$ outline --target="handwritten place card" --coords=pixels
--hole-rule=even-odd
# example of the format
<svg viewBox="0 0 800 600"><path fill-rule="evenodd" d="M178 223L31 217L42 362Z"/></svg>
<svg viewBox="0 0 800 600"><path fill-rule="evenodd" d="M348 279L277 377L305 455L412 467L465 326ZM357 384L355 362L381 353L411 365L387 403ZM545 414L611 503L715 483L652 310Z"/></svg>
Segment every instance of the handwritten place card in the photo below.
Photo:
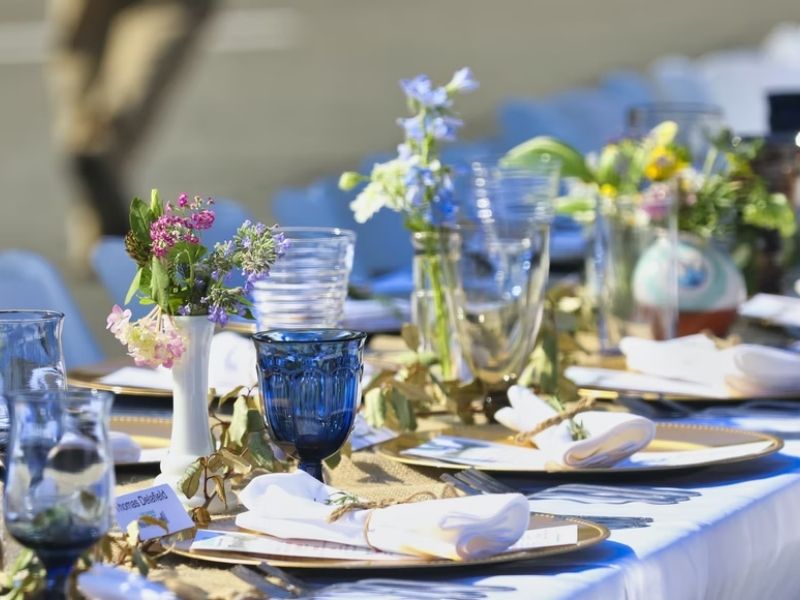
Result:
<svg viewBox="0 0 800 600"><path fill-rule="evenodd" d="M143 541L160 537L190 528L195 525L179 500L174 490L167 483L156 486L123 495L116 498L116 519L120 527L124 529L132 522L146 516L165 521L168 531L157 525L142 526L140 530L140 536Z"/></svg>
<svg viewBox="0 0 800 600"><path fill-rule="evenodd" d="M350 438L351 447L354 452L383 442L398 437L398 433L386 427L376 428L370 425L366 420L361 413L356 415L353 429Z"/></svg>

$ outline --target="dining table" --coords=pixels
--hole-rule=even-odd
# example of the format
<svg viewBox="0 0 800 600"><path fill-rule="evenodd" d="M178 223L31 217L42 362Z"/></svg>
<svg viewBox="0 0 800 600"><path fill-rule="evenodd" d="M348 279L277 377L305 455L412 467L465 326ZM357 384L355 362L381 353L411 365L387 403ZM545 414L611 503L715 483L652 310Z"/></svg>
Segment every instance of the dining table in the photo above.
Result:
<svg viewBox="0 0 800 600"><path fill-rule="evenodd" d="M800 523L795 516L800 504L800 406L785 400L778 408L752 409L735 404L699 410L679 422L732 427L769 432L786 440L781 451L752 461L654 474L607 475L572 478L565 474L541 475L501 474L499 480L528 495L531 511L545 513L635 517L644 525L617 529L612 527L608 538L590 548L539 559L495 565L460 567L457 562L445 568L362 571L292 569L308 590L339 590L329 597L371 597L358 592L365 580L386 582L386 589L396 589L396 598L512 598L612 600L796 598L800 587ZM369 448L343 458L335 468L326 470L328 483L373 501L423 491L440 494L445 487L439 470L403 464ZM157 580L179 580L195 586L198 596L222 599L262 598L229 566L167 554L149 576ZM119 494L151 485L154 469L119 467L117 474ZM575 482L608 491L601 494L559 495L559 488ZM430 429L452 425L452 418L439 416L423 419L421 425ZM13 542L7 539L6 561L13 557ZM394 586L394 580L403 580L402 587ZM350 585L354 595L344 595Z"/></svg>

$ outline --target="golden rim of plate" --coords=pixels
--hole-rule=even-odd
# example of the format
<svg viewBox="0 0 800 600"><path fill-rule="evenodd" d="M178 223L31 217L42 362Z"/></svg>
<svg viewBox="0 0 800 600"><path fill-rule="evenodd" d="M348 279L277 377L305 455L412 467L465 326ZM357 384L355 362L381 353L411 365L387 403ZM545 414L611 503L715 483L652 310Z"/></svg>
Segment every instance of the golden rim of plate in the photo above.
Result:
<svg viewBox="0 0 800 600"><path fill-rule="evenodd" d="M588 520L571 517L565 517L537 512L531 514L531 524L535 518L553 519L554 523L574 524L578 526L578 543L572 544L506 552L478 559L455 561L443 559L428 559L413 557L394 562L385 560L375 561L332 559L312 559L301 557L268 556L234 552L195 551L189 550L191 540L179 542L172 548L171 553L187 558L222 564L258 565L264 562L279 568L355 570L392 570L461 568L473 566L497 564L541 558L577 551L597 544L608 538L611 532L605 527ZM211 523L216 528L222 522L216 521Z"/></svg>
<svg viewBox="0 0 800 600"><path fill-rule="evenodd" d="M757 442L768 442L767 446L744 456L714 458L687 465L656 465L627 467L551 469L536 468L522 469L518 466L488 465L471 465L401 454L403 450L411 449L439 435L451 435L497 442L505 442L514 445L513 432L500 425L470 425L458 426L436 431L408 433L375 446L377 452L386 458L409 465L452 470L461 470L469 468L490 472L532 473L557 475L572 474L582 475L599 474L625 475L631 473L678 471L749 461L775 453L783 447L784 441L773 434L698 424L656 423L656 436L648 447L663 451L707 449Z"/></svg>
<svg viewBox="0 0 800 600"><path fill-rule="evenodd" d="M170 442L172 420L168 417L156 417L133 415L112 415L110 422L111 430L127 434L136 441L143 450L167 448ZM125 463L116 463L115 466L120 467L142 465L158 464L158 461L140 461Z"/></svg>

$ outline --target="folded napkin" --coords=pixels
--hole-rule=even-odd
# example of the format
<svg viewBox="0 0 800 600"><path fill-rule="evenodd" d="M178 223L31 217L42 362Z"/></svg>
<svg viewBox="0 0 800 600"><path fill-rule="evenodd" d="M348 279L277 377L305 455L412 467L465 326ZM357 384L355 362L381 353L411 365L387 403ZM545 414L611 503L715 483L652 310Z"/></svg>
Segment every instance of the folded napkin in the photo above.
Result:
<svg viewBox="0 0 800 600"><path fill-rule="evenodd" d="M87 571L79 575L77 579L78 590L89 600L178 600L177 596L158 583L150 581L133 572L121 568L99 563L94 565Z"/></svg>
<svg viewBox="0 0 800 600"><path fill-rule="evenodd" d="M553 463L574 468L599 468L610 467L647 446L655 435L655 425L649 420L640 416L622 413L587 411L574 417L588 432L587 439L574 441L571 436L568 422L564 422L543 431L533 438L534 443ZM554 409L528 389L521 386L512 386L507 393L511 406L502 408L495 413L495 420L509 428L518 431L529 431L548 418L557 414Z"/></svg>
<svg viewBox="0 0 800 600"><path fill-rule="evenodd" d="M141 456L141 447L131 436L123 432L111 431L109 434L109 442L114 463L117 464L126 464L137 463Z"/></svg>
<svg viewBox="0 0 800 600"><path fill-rule="evenodd" d="M742 344L721 350L717 348L712 340L703 335L695 335L664 341L656 341L625 337L619 345L626 358L628 368L650 375L710 385L727 389L734 396L785 394L800 392L800 355L793 352L752 344Z"/></svg>
<svg viewBox="0 0 800 600"><path fill-rule="evenodd" d="M528 527L529 509L527 500L520 494L482 495L417 502L367 510L353 510L331 524L326 519L337 506L333 501L342 496L341 491L320 482L302 471L258 476L243 489L238 498L249 511L235 517L238 526L284 539L311 540L374 548L386 552L457 560L475 558L502 552L519 540Z"/></svg>

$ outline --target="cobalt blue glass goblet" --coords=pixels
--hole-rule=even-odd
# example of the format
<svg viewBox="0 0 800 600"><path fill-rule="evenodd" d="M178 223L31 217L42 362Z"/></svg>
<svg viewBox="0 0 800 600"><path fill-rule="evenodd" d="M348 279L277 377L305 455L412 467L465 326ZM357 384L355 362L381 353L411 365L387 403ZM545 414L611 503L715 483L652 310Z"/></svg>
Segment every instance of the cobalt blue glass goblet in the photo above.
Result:
<svg viewBox="0 0 800 600"><path fill-rule="evenodd" d="M323 482L321 462L341 448L351 431L360 398L360 382L363 369L362 358L366 336L364 332L336 329L274 329L256 333L253 337L257 353L258 373L267 426L272 440L288 454L298 459L300 468Z"/></svg>

